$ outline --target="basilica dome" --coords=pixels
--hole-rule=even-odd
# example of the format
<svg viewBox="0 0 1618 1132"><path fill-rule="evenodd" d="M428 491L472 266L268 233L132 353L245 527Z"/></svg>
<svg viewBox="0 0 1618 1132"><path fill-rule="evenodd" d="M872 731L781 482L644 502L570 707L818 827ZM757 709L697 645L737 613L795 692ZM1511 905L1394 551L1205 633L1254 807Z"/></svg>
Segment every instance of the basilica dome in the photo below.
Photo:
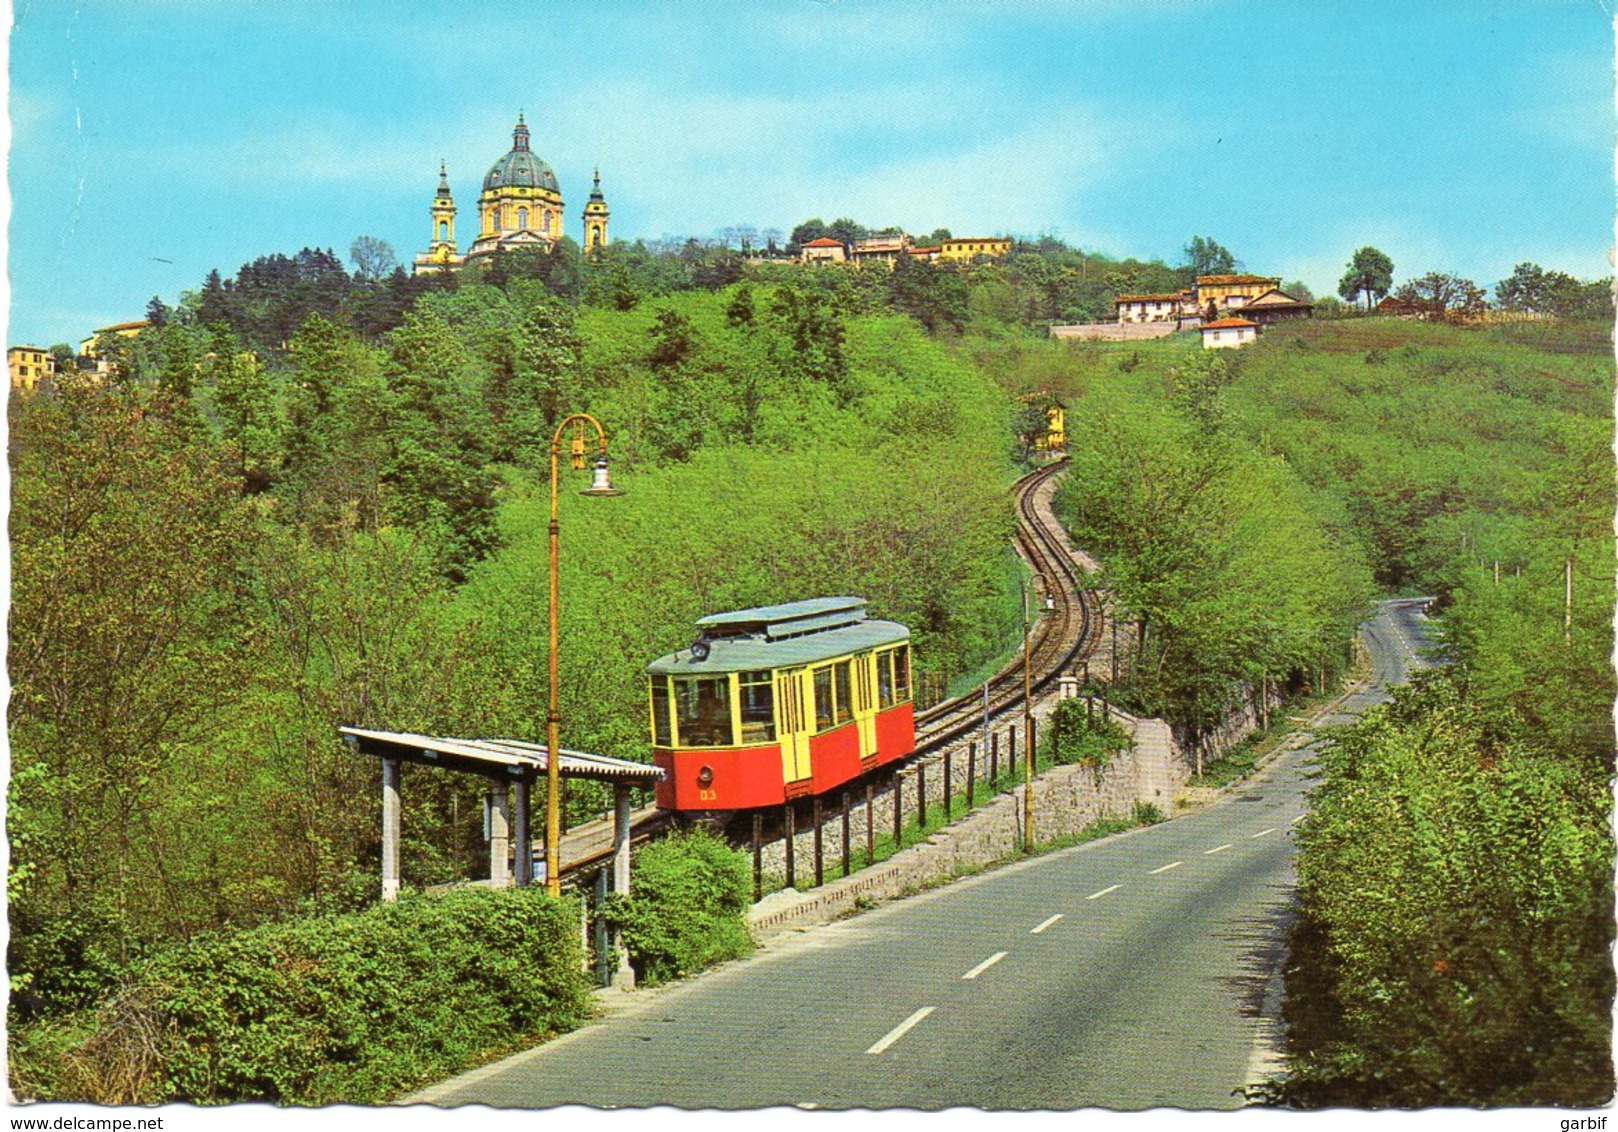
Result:
<svg viewBox="0 0 1618 1132"><path fill-rule="evenodd" d="M490 168L483 181L483 187L486 192L512 187L544 189L552 193L559 193L559 187L554 173L548 165L531 151L529 130L520 115L514 131L513 147Z"/></svg>

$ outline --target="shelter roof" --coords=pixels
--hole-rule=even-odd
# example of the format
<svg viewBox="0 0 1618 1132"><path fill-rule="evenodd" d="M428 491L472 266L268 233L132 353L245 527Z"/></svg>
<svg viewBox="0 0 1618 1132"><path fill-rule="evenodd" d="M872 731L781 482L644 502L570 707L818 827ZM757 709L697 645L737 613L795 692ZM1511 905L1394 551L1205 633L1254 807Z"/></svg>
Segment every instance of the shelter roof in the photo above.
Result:
<svg viewBox="0 0 1618 1132"><path fill-rule="evenodd" d="M1257 327L1256 323L1243 318L1224 318L1202 325L1201 330L1232 328Z"/></svg>
<svg viewBox="0 0 1618 1132"><path fill-rule="evenodd" d="M844 246L842 241L826 237L821 237L803 244L802 247L840 247Z"/></svg>
<svg viewBox="0 0 1618 1132"><path fill-rule="evenodd" d="M387 757L487 775L505 774L515 778L531 778L547 770L548 749L545 745L518 740L436 738L408 732L389 732L343 726L338 729L347 743L359 753L379 757ZM646 764L563 748L557 768L561 777L576 777L606 781L652 783L664 776L662 769Z"/></svg>

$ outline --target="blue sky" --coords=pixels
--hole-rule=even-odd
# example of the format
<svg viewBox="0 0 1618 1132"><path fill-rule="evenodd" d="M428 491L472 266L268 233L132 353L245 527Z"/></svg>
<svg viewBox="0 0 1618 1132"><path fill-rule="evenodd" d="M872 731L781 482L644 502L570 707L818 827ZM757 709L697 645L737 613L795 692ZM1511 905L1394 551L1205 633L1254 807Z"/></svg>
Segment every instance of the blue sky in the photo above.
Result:
<svg viewBox="0 0 1618 1132"><path fill-rule="evenodd" d="M405 260L425 246L439 159L447 160L465 237L482 174L508 147L517 110L526 111L536 150L558 171L575 239L593 165L600 164L615 239L713 234L728 224L787 230L812 215L974 235L1054 233L1087 249L1175 261L1192 234L1214 236L1250 268L1332 291L1353 249L1373 243L1394 258L1397 277L1450 269L1490 286L1523 259L1590 278L1607 274L1614 230L1612 18L1597 0L1363 0L1345 5L1257 0L932 0L685 0L678 2L235 3L210 0L18 0L10 46L10 343L76 341L98 325L139 316L153 293L172 303L216 266L227 275L251 257L311 245L346 251L358 234L385 238Z"/></svg>

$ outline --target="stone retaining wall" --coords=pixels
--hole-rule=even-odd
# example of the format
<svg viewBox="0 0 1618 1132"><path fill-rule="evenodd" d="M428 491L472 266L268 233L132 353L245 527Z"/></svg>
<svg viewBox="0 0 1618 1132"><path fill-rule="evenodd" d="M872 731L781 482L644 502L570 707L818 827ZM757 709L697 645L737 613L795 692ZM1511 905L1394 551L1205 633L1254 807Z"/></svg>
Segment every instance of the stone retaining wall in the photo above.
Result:
<svg viewBox="0 0 1618 1132"><path fill-rule="evenodd" d="M873 902L891 899L1013 855L1021 845L1023 790L1002 794L921 843L901 851L886 861L802 894L790 889L772 895L756 905L748 917L752 930L760 936L831 920L853 908L862 899ZM1132 746L1104 768L1061 766L1045 772L1033 784L1036 841L1047 841L1078 833L1101 817L1130 817L1137 802L1153 804L1166 815L1171 811L1174 792L1189 778L1189 770L1167 726L1159 719L1137 719L1115 710L1112 715L1132 733ZM841 823L829 815L825 830L826 876L840 872ZM798 875L806 883L812 881L812 830L797 835ZM855 862L862 860L865 828L863 804L851 816ZM884 793L873 811L878 830L892 827L892 794ZM942 797L941 755L928 765L927 784L929 797ZM784 846L777 842L765 856L765 869L779 874L784 862ZM911 799L916 791L913 773L902 778ZM1042 720L1054 706L1054 696L1040 705Z"/></svg>
<svg viewBox="0 0 1618 1132"><path fill-rule="evenodd" d="M1049 327L1050 336L1054 338L1074 338L1110 341L1148 340L1168 337L1182 329L1172 322L1115 323L1056 325ZM1194 330L1200 324L1188 320L1185 330Z"/></svg>

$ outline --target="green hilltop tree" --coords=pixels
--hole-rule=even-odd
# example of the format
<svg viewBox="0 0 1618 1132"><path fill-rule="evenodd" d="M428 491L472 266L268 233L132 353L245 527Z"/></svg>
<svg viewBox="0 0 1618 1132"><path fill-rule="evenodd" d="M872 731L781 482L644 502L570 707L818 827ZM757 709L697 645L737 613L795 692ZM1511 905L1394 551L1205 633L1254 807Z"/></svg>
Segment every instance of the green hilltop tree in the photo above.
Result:
<svg viewBox="0 0 1618 1132"><path fill-rule="evenodd" d="M1189 282L1194 284L1196 278L1200 276L1233 273L1236 267L1236 260L1230 251L1211 238L1200 236L1193 237L1184 250L1186 261L1185 272L1189 277Z"/></svg>
<svg viewBox="0 0 1618 1132"><path fill-rule="evenodd" d="M1391 291L1394 266L1390 257L1373 247L1367 246L1359 249L1354 253L1338 286L1338 293L1346 301L1353 302L1362 297L1367 310Z"/></svg>

